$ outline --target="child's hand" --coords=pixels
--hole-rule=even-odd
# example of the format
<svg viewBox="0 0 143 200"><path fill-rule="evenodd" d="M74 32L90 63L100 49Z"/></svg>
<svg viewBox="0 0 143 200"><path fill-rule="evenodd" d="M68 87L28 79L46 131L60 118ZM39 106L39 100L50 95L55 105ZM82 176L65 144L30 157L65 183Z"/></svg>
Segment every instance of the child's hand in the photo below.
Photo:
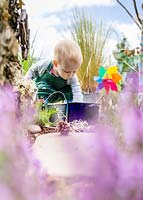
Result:
<svg viewBox="0 0 143 200"><path fill-rule="evenodd" d="M45 102L44 98L40 98L39 100L38 98L38 102L43 104Z"/></svg>
<svg viewBox="0 0 143 200"><path fill-rule="evenodd" d="M65 121L61 121L59 122L58 123L56 127L57 127L57 132L60 132L62 136L63 135L68 135L71 129L70 125L71 124Z"/></svg>

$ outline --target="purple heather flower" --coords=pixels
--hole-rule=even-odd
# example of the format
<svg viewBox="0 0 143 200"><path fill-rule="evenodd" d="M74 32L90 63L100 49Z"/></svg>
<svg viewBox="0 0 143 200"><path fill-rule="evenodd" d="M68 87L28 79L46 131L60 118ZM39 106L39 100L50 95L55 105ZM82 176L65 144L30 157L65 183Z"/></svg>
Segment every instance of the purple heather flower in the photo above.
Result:
<svg viewBox="0 0 143 200"><path fill-rule="evenodd" d="M0 125L1 129L0 140L0 187L1 199L8 200L32 200L30 199L39 200L43 200L48 198L49 194L48 185L50 188L50 184L45 185L45 180L43 180L43 174L41 173L40 166L37 161L36 161L31 148L26 138L25 133L26 124L29 125L33 118L33 109L28 109L27 111L23 111L23 114L17 116L17 108L13 91L10 87L0 88Z"/></svg>

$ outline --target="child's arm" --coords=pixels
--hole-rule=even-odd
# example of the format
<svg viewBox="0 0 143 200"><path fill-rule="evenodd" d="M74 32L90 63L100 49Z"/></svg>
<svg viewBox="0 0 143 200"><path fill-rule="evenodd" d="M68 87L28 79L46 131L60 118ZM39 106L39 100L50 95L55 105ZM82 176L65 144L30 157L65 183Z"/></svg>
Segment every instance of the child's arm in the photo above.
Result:
<svg viewBox="0 0 143 200"><path fill-rule="evenodd" d="M83 96L80 85L79 81L77 77L77 75L74 75L72 79L70 84L71 84L72 91L73 95L73 102L83 102Z"/></svg>
<svg viewBox="0 0 143 200"><path fill-rule="evenodd" d="M50 61L45 60L41 60L39 61L35 64L32 65L29 69L25 76L25 79L33 79L40 75L44 73L48 66L50 62Z"/></svg>

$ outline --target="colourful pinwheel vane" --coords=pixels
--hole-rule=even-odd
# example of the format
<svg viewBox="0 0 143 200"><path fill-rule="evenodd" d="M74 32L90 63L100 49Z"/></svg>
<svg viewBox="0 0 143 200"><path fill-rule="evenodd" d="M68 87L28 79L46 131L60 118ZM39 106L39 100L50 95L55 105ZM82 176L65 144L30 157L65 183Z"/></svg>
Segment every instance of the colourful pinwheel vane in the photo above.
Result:
<svg viewBox="0 0 143 200"><path fill-rule="evenodd" d="M112 66L108 68L107 69L102 66L99 69L98 74L99 72L99 76L95 76L94 79L98 84L97 91L98 91L104 88L107 94L109 93L109 89L110 90L118 92L119 85L122 79L122 78L119 72L118 71L118 67L116 66Z"/></svg>

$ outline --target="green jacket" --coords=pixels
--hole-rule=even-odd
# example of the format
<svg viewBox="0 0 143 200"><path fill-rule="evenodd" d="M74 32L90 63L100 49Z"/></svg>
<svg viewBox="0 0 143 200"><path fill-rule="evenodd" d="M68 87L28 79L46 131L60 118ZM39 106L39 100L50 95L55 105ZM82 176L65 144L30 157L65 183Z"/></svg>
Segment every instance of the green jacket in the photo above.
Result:
<svg viewBox="0 0 143 200"><path fill-rule="evenodd" d="M50 73L50 71L53 66L52 62L50 62L50 63L45 71L42 75L39 75L34 79L37 87L37 96L38 98L42 98L46 99L49 98L48 101L49 102L57 102L65 99L65 97L67 101L72 101L73 99L73 97L71 85L69 85L67 84L67 80L65 80L59 76L60 77L54 76L54 75Z"/></svg>

